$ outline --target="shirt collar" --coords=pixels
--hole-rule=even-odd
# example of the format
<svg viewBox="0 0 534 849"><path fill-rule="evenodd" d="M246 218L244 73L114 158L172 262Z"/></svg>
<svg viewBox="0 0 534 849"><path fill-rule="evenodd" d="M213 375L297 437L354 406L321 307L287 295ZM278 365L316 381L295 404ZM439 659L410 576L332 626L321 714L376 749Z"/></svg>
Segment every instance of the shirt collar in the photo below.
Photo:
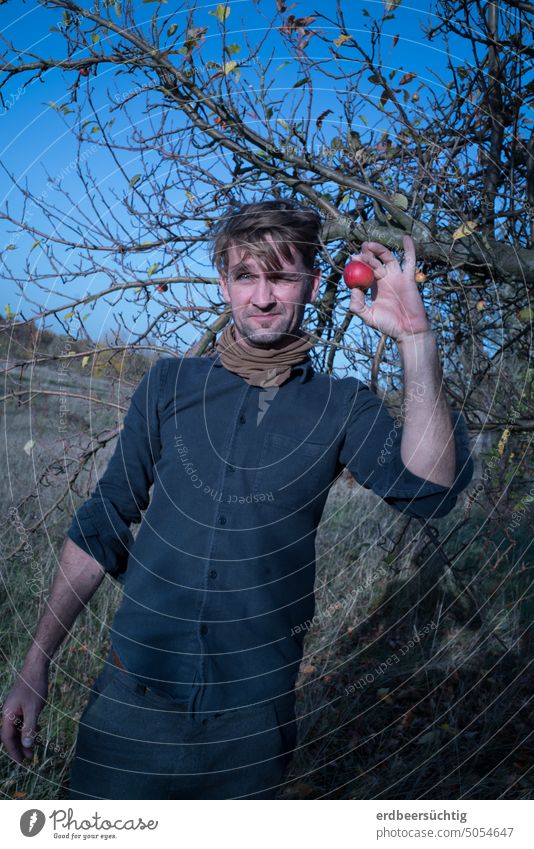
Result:
<svg viewBox="0 0 534 849"><path fill-rule="evenodd" d="M314 372L311 360L307 353L305 360L292 366L292 374L295 373L298 375L298 379L301 384L312 378ZM214 367L222 367L221 356L221 352L216 352L215 354L210 356L209 358L212 362Z"/></svg>

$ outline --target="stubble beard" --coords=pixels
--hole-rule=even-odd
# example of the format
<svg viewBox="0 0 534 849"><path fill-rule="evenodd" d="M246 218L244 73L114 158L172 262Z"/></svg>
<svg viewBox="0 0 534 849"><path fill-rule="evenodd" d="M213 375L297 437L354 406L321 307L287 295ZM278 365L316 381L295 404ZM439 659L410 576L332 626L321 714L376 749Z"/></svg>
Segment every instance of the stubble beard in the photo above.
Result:
<svg viewBox="0 0 534 849"><path fill-rule="evenodd" d="M282 348L303 334L300 327L304 310L301 315L297 316L298 321L292 330L289 330L291 323L284 315L276 314L271 321L274 323L280 322L277 328L272 328L266 324L262 329L258 325L258 321L240 318L237 321L234 315L234 323L239 333L248 344L258 347L273 347L277 345ZM281 323L279 319L283 319Z"/></svg>
<svg viewBox="0 0 534 849"><path fill-rule="evenodd" d="M305 311L306 301L297 306L294 314L289 318L283 314L276 313L271 323L279 325L275 328L266 323L263 328L259 327L258 321L234 314L233 321L240 335L251 345L259 347L283 347L289 344L297 338L303 335L301 326Z"/></svg>

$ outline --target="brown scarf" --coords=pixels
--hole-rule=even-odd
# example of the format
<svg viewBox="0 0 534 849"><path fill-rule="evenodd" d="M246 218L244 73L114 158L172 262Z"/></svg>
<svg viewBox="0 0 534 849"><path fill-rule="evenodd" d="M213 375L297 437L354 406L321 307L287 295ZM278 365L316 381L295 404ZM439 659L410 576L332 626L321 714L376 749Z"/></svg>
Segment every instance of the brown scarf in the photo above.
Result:
<svg viewBox="0 0 534 849"><path fill-rule="evenodd" d="M244 340L236 340L234 323L227 325L217 342L215 348L221 355L221 362L226 369L238 374L251 385L264 387L279 386L290 377L291 366L304 361L309 350L316 344L305 331L282 349L256 347Z"/></svg>

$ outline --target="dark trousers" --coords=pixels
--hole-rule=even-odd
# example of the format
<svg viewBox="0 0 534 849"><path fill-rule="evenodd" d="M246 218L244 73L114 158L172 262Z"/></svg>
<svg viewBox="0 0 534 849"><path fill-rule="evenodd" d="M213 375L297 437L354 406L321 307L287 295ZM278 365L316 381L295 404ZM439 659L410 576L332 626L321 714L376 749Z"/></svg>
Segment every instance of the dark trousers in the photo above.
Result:
<svg viewBox="0 0 534 849"><path fill-rule="evenodd" d="M111 664L109 659L93 685L87 705L80 719L75 755L71 772L69 799L275 799L296 743L296 725L293 696L252 706L213 713L193 713L186 704L178 704L142 686L128 673Z"/></svg>

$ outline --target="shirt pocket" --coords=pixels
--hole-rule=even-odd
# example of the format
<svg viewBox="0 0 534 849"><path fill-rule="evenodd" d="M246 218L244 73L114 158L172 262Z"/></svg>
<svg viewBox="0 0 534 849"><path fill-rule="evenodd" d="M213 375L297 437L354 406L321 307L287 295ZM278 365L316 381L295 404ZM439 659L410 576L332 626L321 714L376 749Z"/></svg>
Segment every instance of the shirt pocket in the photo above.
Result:
<svg viewBox="0 0 534 849"><path fill-rule="evenodd" d="M270 432L265 435L259 458L259 463L255 478L254 491L257 496L265 496L261 506L270 505L275 508L297 510L306 508L315 498L323 493L329 482L327 469L328 463L326 457L331 447L329 443L306 442L286 435Z"/></svg>

